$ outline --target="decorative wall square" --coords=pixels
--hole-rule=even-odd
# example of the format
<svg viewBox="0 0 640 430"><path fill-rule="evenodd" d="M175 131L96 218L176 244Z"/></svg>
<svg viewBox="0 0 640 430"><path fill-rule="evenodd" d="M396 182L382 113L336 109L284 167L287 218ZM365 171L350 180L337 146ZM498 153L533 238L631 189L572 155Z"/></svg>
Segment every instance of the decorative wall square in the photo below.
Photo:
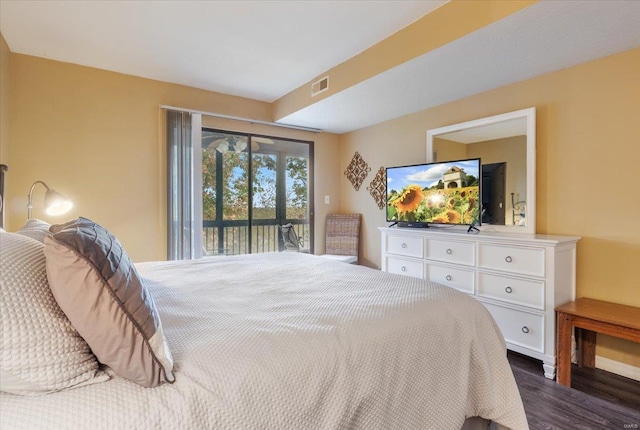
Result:
<svg viewBox="0 0 640 430"><path fill-rule="evenodd" d="M357 151L355 153L347 169L344 173L347 177L354 187L357 192L368 173L372 170Z"/></svg>
<svg viewBox="0 0 640 430"><path fill-rule="evenodd" d="M378 208L381 210L385 207L386 195L385 197L386 187L386 170L384 167L380 167L374 178L371 182L367 188L373 198L377 204Z"/></svg>

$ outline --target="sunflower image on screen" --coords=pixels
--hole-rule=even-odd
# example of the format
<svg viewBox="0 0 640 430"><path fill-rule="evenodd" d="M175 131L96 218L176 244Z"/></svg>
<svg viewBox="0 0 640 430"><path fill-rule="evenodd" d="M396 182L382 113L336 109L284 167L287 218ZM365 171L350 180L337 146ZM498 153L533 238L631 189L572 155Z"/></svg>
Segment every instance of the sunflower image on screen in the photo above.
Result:
<svg viewBox="0 0 640 430"><path fill-rule="evenodd" d="M435 224L466 224L479 223L480 205L480 177L481 164L480 159L472 159L387 168L387 221L434 223Z"/></svg>

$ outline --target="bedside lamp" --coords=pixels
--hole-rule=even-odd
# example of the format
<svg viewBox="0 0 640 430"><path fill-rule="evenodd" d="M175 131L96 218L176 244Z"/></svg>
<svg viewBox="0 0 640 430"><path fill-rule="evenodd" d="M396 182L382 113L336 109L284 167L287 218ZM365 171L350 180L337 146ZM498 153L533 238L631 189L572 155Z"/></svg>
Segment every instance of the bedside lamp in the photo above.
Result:
<svg viewBox="0 0 640 430"><path fill-rule="evenodd" d="M28 219L31 219L32 209L32 197L35 186L39 183L43 185L46 189L44 198L45 210L48 215L55 216L64 214L72 208L72 203L61 194L48 187L47 184L41 181L36 181L31 186L28 197Z"/></svg>

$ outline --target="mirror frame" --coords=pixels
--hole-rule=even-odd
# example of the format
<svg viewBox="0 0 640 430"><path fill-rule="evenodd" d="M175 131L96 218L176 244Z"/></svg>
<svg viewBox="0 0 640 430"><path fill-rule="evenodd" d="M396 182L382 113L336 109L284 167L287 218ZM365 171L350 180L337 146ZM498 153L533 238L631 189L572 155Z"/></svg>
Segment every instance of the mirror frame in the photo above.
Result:
<svg viewBox="0 0 640 430"><path fill-rule="evenodd" d="M434 129L428 130L426 134L426 162L433 162L433 139L443 134L494 124L499 122L521 118L526 118L526 165L527 171L526 176L527 180L526 189L526 226L515 226L482 224L480 230L490 232L519 233L526 234L535 234L536 230L536 111L535 107L529 108L493 116L451 125Z"/></svg>

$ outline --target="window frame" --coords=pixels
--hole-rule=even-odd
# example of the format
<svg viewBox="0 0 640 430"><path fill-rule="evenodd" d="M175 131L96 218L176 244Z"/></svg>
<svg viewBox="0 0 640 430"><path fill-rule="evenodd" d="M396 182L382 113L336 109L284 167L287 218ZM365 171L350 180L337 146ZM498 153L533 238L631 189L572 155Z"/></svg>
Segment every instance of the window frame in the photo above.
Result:
<svg viewBox="0 0 640 430"><path fill-rule="evenodd" d="M224 250L224 227L247 226L248 230L246 247L248 253L253 253L253 237L251 233L254 226L267 225L282 225L287 223L309 225L309 242L310 252L313 253L315 231L314 224L314 141L261 134L219 129L212 127L202 126L200 131L247 137L248 171L249 192L248 199L248 214L246 220L224 220L224 206L222 197L223 183L223 158L216 153L216 220L206 220L202 217L202 229L209 228L217 228L218 251ZM251 142L253 138L262 138L308 145L308 218L301 220L297 218L286 218L286 156L296 156L296 154L283 151L264 152L267 154L272 153L278 153L276 172L276 209L275 220L267 219L253 219L253 152ZM278 250L283 251L283 241L278 228Z"/></svg>

